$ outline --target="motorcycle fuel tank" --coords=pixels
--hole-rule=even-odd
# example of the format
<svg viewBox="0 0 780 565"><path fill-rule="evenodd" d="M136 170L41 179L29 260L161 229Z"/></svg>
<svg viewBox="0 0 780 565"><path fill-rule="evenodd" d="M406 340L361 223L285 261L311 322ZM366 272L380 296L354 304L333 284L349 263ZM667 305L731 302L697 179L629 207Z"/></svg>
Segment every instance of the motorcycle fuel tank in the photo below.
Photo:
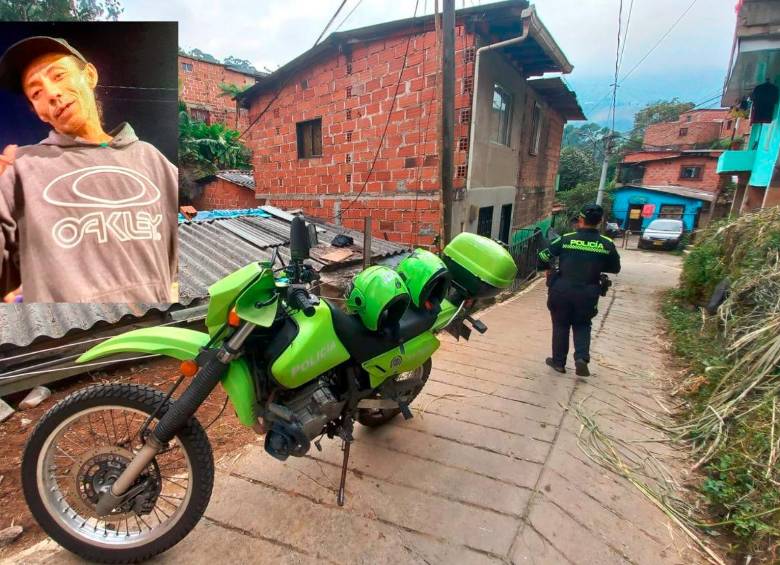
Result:
<svg viewBox="0 0 780 565"><path fill-rule="evenodd" d="M330 309L323 301L315 307L315 314L310 317L305 316L302 311L295 312L279 333L275 336L268 349L273 352L270 364L270 372L274 379L282 386L289 389L300 387L316 377L349 359L350 355L337 336L333 324Z"/></svg>

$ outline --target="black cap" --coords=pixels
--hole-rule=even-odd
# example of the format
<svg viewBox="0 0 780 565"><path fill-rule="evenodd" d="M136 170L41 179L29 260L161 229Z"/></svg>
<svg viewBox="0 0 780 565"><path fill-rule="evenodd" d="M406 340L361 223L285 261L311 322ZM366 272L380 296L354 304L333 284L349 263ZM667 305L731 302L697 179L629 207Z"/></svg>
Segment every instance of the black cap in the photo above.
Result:
<svg viewBox="0 0 780 565"><path fill-rule="evenodd" d="M603 218L604 212L603 208L599 205L594 203L590 203L583 206L579 215L583 218L588 225L595 225L599 223Z"/></svg>
<svg viewBox="0 0 780 565"><path fill-rule="evenodd" d="M84 56L64 39L44 36L34 36L22 40L9 47L0 58L0 87L17 92L22 92L21 77L22 73L28 64L35 58L48 53L61 53L74 56L83 62L87 62Z"/></svg>

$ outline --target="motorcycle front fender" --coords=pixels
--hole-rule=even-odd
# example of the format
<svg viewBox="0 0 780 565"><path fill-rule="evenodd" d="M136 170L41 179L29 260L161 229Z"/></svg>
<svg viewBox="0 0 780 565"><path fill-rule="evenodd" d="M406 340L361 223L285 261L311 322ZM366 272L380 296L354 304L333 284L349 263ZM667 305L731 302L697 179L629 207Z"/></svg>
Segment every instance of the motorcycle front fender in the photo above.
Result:
<svg viewBox="0 0 780 565"><path fill-rule="evenodd" d="M88 350L77 359L76 363L86 363L100 358L123 353L142 353L166 356L182 361L194 359L209 340L208 334L187 329L171 327L154 327L135 330L113 337ZM222 386L226 391L241 423L250 427L256 423L255 408L256 396L252 378L248 365L242 357L231 362L226 373L221 379Z"/></svg>
<svg viewBox="0 0 780 565"><path fill-rule="evenodd" d="M187 329L171 327L152 327L133 330L113 337L88 350L77 359L76 363L85 363L100 358L121 353L134 352L161 355L171 357L182 361L196 358L201 348L205 346L209 339L208 334Z"/></svg>

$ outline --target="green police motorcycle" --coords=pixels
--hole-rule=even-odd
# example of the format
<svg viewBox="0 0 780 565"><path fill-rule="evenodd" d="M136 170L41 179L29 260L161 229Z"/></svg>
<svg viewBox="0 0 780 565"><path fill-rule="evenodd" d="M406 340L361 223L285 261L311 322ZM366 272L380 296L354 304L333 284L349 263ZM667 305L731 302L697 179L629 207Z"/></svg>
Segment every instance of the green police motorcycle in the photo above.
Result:
<svg viewBox="0 0 780 565"><path fill-rule="evenodd" d="M419 248L401 261L396 270L381 266L370 267L356 276L347 294L347 312L310 292L319 275L304 261L309 257L309 232L302 218L295 218L291 225L290 262L277 268L277 259L252 263L211 285L204 332L172 327L142 328L108 339L80 356L79 363L118 354L141 353L169 356L181 361L182 376L168 392L133 384L106 384L81 389L61 401L42 418L28 440L22 460L23 491L33 515L44 530L62 546L88 560L115 563L142 561L169 549L194 528L207 507L213 486L214 465L208 437L194 413L219 383L224 388L240 423L265 436L265 451L278 460L304 455L325 436L343 441L343 465L337 501L344 504L345 482L354 422L379 427L399 415L411 419L410 404L421 391L431 370L431 357L440 344L435 334L445 329L460 338L487 328L469 315L478 299L492 296L511 284L516 274L515 262L503 247L490 239L467 233L459 234L439 256ZM174 401L172 392L189 377L187 388Z"/></svg>

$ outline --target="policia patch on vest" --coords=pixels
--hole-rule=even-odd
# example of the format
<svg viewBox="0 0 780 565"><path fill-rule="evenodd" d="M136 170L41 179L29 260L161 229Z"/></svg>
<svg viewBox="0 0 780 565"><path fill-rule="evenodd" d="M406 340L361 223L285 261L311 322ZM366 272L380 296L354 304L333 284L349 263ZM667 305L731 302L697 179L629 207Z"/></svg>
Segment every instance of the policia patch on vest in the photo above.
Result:
<svg viewBox="0 0 780 565"><path fill-rule="evenodd" d="M620 269L620 259L614 244L612 240L602 235L594 228L581 228L575 232L571 232L557 238L538 254L538 268L543 270L550 269L553 258L557 257L559 261L559 278L567 282L577 284L599 284L599 277L601 273L618 273Z"/></svg>

